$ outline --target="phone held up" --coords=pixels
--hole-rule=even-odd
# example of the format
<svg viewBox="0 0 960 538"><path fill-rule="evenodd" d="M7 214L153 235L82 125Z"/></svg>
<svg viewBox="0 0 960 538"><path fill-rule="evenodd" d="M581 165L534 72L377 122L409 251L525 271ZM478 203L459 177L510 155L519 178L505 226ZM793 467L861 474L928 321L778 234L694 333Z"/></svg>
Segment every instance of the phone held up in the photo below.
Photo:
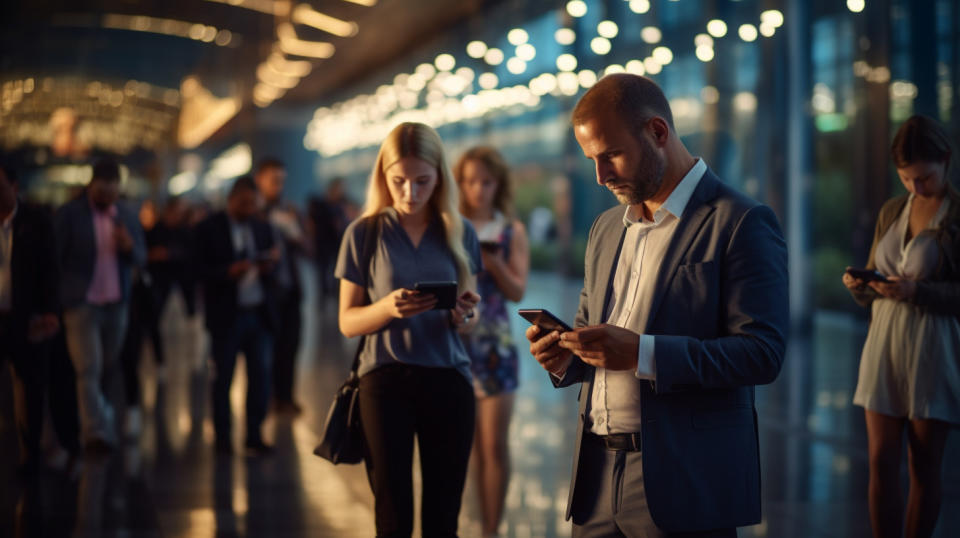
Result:
<svg viewBox="0 0 960 538"><path fill-rule="evenodd" d="M845 271L853 277L867 282L875 281L886 283L890 282L887 277L875 270L871 270L848 267Z"/></svg>
<svg viewBox="0 0 960 538"><path fill-rule="evenodd" d="M571 327L552 313L545 309L519 309L518 314L532 324L536 325L546 332L550 332L555 330L561 332L572 331Z"/></svg>
<svg viewBox="0 0 960 538"><path fill-rule="evenodd" d="M458 286L456 281L435 281L425 282L418 282L414 285L414 289L420 293L431 294L437 297L437 303L432 309L437 309L448 310L456 307Z"/></svg>

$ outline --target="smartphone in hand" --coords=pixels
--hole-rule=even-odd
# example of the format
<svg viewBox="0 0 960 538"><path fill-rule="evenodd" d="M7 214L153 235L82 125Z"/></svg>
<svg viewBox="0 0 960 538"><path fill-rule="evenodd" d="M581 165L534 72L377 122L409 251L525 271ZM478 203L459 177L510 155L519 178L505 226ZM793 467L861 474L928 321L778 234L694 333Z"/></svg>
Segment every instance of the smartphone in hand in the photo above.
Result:
<svg viewBox="0 0 960 538"><path fill-rule="evenodd" d="M501 249L500 243L496 241L480 241L479 245L482 250L491 253L498 253Z"/></svg>
<svg viewBox="0 0 960 538"><path fill-rule="evenodd" d="M852 276L865 282L869 282L874 281L886 283L890 282L887 277L875 270L862 269L856 268L847 268L846 272Z"/></svg>
<svg viewBox="0 0 960 538"><path fill-rule="evenodd" d="M555 330L561 332L571 331L572 328L552 313L545 309L519 309L518 314L532 324L536 325L546 332L550 332Z"/></svg>
<svg viewBox="0 0 960 538"><path fill-rule="evenodd" d="M457 295L458 287L457 282L451 281L426 281L422 282L417 282L414 286L414 290L426 294L432 294L437 298L437 302L433 309L451 310L455 308L457 303Z"/></svg>

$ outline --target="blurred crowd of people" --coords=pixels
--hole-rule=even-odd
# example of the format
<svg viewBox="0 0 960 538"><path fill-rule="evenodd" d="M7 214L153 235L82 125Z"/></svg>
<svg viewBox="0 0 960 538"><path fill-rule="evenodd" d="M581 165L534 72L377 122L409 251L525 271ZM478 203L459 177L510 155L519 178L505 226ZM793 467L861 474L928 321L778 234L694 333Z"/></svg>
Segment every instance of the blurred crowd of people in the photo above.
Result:
<svg viewBox="0 0 960 538"><path fill-rule="evenodd" d="M226 400L238 351L246 353L249 382L246 449L259 454L270 450L258 432L269 403L277 412L297 414L302 409L294 397L295 360L299 345L302 292L299 258L312 256L320 267L328 266L353 210L339 179L333 180L325 196L311 199L306 213L282 197L287 170L279 159L263 159L252 176L236 179L223 210L214 210L208 203L175 196L163 200L145 199L138 204L121 196L121 167L109 158L93 163L91 179L80 194L54 211L26 202L20 195L21 182L16 170L6 166L0 174L0 216L4 222L0 279L0 360L12 364L21 474L28 477L47 466L66 468L83 457L111 453L125 438L137 439L143 420L139 365L147 345L157 365L158 380L163 381L167 356L159 324L173 292L181 295L188 318L202 314L210 337L214 370L213 406L219 451L231 452L229 413ZM319 275L320 290L329 297L335 288L331 268ZM116 377L122 379L122 390L112 391Z"/></svg>

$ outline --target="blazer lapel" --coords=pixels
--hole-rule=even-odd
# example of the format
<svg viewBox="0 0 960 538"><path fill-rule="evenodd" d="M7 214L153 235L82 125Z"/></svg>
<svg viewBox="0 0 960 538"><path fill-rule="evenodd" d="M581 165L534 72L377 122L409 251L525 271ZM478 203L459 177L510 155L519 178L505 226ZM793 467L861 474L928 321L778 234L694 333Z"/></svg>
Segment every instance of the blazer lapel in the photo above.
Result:
<svg viewBox="0 0 960 538"><path fill-rule="evenodd" d="M599 273L596 290L602 290L602 295L596 295L603 300L595 302L593 307L600 306L598 310L590 309L593 319L588 321L591 325L603 323L612 297L612 289L611 282L614 277L618 261L622 248L625 236L626 228L620 225L619 234L609 233L604 240L607 244L601 251L596 267ZM616 248L611 248L615 239L617 243Z"/></svg>
<svg viewBox="0 0 960 538"><path fill-rule="evenodd" d="M646 318L645 331L649 330L664 296L681 261L706 220L715 208L707 203L714 198L718 180L709 168L702 178L687 205L664 255L656 280L653 299L650 303L650 309Z"/></svg>

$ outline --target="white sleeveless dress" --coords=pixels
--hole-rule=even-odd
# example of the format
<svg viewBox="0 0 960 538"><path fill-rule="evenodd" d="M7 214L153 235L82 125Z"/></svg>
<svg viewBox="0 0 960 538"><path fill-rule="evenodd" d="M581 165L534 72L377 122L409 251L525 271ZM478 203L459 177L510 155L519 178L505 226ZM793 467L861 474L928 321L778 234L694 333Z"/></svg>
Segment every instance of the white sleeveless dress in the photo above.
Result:
<svg viewBox="0 0 960 538"><path fill-rule="evenodd" d="M858 383L854 397L854 404L882 414L913 419L937 419L960 425L960 319L954 316L934 314L910 303L879 297L872 304L872 317L861 358ZM909 241L904 241L908 232L910 210L913 199L912 194L903 210L878 243L875 256L877 270L882 274L918 280L929 277L936 269L940 255L934 232L946 214L950 201L945 199L927 229Z"/></svg>

